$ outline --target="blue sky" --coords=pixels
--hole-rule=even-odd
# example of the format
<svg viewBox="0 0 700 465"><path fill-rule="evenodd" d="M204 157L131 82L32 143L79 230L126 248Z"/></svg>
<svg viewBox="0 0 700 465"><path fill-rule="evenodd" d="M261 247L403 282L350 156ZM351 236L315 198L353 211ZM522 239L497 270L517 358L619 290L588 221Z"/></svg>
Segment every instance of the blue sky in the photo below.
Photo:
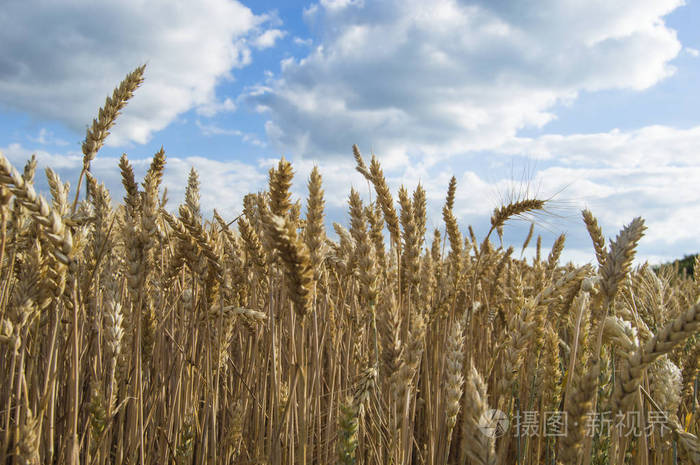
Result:
<svg viewBox="0 0 700 465"><path fill-rule="evenodd" d="M233 218L240 210L243 194L264 188L269 167L283 155L295 163L295 195L303 200L309 171L318 164L324 177L329 221L346 222L347 197L352 186L370 198L366 184L354 170L351 147L356 142L366 157L376 153L395 192L402 183L412 190L420 181L427 190L430 209L429 227L441 227L440 211L449 179L454 174L458 181L456 212L464 231L470 223L482 235L493 207L526 184L539 196L553 197L552 215L541 219L537 229L547 250L558 234L567 233L566 258L581 263L595 259L579 211L588 206L599 219L608 238L638 215L645 219L649 230L639 247L639 259L655 263L699 251L696 231L700 225L700 164L697 152L700 145L700 7L694 0L542 0L538 1L386 0L257 1L209 0L194 2L164 0L143 1L9 1L0 12L0 150L19 168L35 152L41 165L55 167L64 180L76 183L81 163L80 143L104 99L130 70L147 62L146 80L124 111L92 169L117 200L123 196L116 159L125 151L142 175L150 157L163 145L168 159L165 181L173 209L181 199L191 165L201 173L203 206ZM518 246L530 225L515 222L507 229L506 240Z"/></svg>

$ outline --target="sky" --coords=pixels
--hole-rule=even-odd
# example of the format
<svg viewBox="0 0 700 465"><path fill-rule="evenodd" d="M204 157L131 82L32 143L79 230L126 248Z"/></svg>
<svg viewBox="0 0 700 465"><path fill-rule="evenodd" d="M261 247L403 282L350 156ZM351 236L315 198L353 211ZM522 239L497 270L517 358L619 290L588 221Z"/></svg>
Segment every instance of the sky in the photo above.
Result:
<svg viewBox="0 0 700 465"><path fill-rule="evenodd" d="M638 248L638 262L660 263L700 251L697 231L700 226L700 89L700 0L434 0L326 0L314 1L246 0L118 0L5 0L0 11L0 151L19 169L35 153L41 167L52 166L65 182L76 183L82 164L81 141L101 105L128 72L146 63L145 80L120 116L91 170L118 201L124 196L116 161L125 152L142 178L153 154L163 145L167 159L164 181L173 210L182 200L190 168L199 171L203 209L232 219L240 212L243 195L266 188L268 170L284 155L295 167L294 197L305 201L309 172L317 165L324 179L328 222L348 223L347 200L352 186L368 201L373 194L354 166L352 145L356 143L367 161L375 153L395 194L401 185L412 191L419 183L427 190L430 230L444 227L440 215L450 177L457 177L456 215L464 233L471 224L480 239L486 234L492 209L511 199L531 195L550 200L548 214L535 218L545 254L559 234L568 235L563 259L583 263L595 261L593 249L579 211L588 207L600 221L605 237L612 238L635 217L643 216L648 229ZM519 251L530 223L515 220L506 227L505 240ZM40 172L36 185L45 189L46 181Z"/></svg>

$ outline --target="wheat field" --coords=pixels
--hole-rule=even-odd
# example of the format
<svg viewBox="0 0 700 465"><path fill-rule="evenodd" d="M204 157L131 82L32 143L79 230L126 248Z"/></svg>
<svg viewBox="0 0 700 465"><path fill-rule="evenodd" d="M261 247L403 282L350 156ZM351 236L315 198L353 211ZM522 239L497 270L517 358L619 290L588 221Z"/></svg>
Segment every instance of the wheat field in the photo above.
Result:
<svg viewBox="0 0 700 465"><path fill-rule="evenodd" d="M442 229L426 232L426 194L420 184L412 193L402 187L395 202L376 156L367 164L355 146L356 167L374 189L374 200L365 205L354 189L348 194L348 227L334 224L337 242L327 237L322 176L316 168L310 175L306 201L292 201L293 167L283 158L269 173L269 190L245 196L240 218L203 218L197 173L192 169L182 206L170 208L160 186L167 157L163 149L154 155L145 178L139 183L125 154L119 162L125 196L117 202L89 169L120 111L143 80L144 66L130 73L100 109L83 142L84 165L74 190L47 167L50 202L34 188L36 159L29 160L21 174L0 154L0 463L5 464L460 464L489 465L500 464L700 464L697 400L700 263L691 277L671 268L632 267L635 249L646 228L641 218L634 219L609 241L591 211L582 211L597 266L560 263L565 236L558 237L547 257L541 256L541 238L537 239L534 260L519 258L534 237L534 226L521 246L503 246L502 233L505 223L547 211L548 201L522 197L494 210L486 237L461 232L454 212L456 179L447 186Z"/></svg>

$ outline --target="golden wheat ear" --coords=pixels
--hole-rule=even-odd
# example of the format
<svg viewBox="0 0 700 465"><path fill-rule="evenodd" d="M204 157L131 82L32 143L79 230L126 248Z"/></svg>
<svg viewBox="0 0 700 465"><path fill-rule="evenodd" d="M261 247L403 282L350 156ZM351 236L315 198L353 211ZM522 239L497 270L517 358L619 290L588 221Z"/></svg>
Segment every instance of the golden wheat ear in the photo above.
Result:
<svg viewBox="0 0 700 465"><path fill-rule="evenodd" d="M114 91L111 97L107 97L104 105L99 111L98 118L94 119L92 125L87 131L86 138L82 145L82 150L84 155L83 162L85 170L89 170L90 164L103 144L120 111L124 108L128 101L132 97L134 92L143 83L143 76L146 65L142 65L127 75L117 88Z"/></svg>
<svg viewBox="0 0 700 465"><path fill-rule="evenodd" d="M143 76L146 66L145 64L128 74L120 84L113 92L112 96L108 96L103 107L99 109L98 117L93 120L92 126L87 129L85 140L82 145L83 159L83 167L76 188L76 194L72 209L74 212L76 207L82 180L86 172L90 170L91 163L102 146L116 120L119 113L125 106L135 91L143 82Z"/></svg>

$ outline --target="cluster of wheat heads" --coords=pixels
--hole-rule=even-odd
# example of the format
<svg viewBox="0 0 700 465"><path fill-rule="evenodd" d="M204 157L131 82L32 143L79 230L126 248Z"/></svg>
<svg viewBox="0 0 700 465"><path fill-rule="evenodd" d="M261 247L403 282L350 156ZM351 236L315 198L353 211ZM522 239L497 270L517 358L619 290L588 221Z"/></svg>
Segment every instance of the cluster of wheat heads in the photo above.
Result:
<svg viewBox="0 0 700 465"><path fill-rule="evenodd" d="M540 257L541 239L533 261L498 240L506 221L544 210L547 202L523 198L494 210L488 235L479 242L470 228L467 236L460 231L454 211L456 180L452 178L443 210L444 231L426 232L426 194L420 185L412 193L401 187L396 203L375 157L368 166L355 146L357 169L376 190L375 200L367 205L353 189L348 198L349 228L334 223L338 241L326 237L322 177L315 168L310 175L305 213L289 193L295 173L284 158L269 173L269 190L245 196L243 214L231 222L215 212L211 220L202 219L196 171L191 172L183 205L170 212L160 188L166 158L163 150L156 153L142 183L138 183L126 155L119 162L126 196L116 207L105 187L90 174L90 165L119 112L141 81L144 69L139 67L115 90L88 131L84 147L84 166L72 203L68 186L49 168L50 204L33 187L36 159L30 160L21 174L0 154L0 463L140 464L479 464L700 464L696 383L700 366L698 276L683 276L670 269L631 268L635 248L645 229L641 219L634 219L614 240L606 241L592 213L582 212L592 240L598 267L560 264L564 235L553 244L548 257ZM85 200L77 192L85 180Z"/></svg>

